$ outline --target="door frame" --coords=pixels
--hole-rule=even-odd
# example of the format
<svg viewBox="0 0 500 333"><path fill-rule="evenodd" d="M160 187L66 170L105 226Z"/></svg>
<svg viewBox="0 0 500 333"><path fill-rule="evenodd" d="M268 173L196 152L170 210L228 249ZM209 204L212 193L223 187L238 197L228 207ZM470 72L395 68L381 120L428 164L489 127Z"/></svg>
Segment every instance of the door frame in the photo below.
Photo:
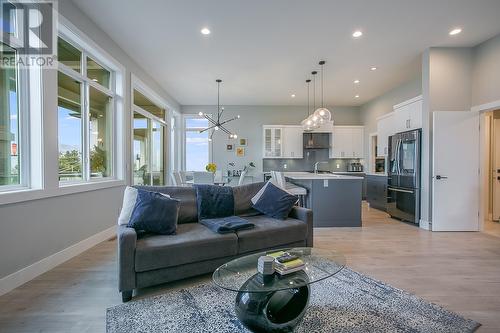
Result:
<svg viewBox="0 0 500 333"><path fill-rule="evenodd" d="M489 166L487 162L489 158L489 151L485 148L489 147L486 140L489 140L489 129L487 129L487 121L486 112L492 111L500 109L500 100L489 103L471 107L471 111L478 111L480 119L479 118L480 126L479 132L480 136L480 145L479 149L480 167L479 175L480 189L479 222L479 230L484 231L484 223L485 219L488 215L488 183L490 180L488 176L489 174Z"/></svg>

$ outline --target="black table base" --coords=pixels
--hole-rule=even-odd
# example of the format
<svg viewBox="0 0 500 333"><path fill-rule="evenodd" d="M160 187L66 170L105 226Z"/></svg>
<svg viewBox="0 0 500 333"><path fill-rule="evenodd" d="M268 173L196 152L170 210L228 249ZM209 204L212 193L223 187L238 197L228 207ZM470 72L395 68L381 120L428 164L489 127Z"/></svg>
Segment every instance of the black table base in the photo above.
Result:
<svg viewBox="0 0 500 333"><path fill-rule="evenodd" d="M277 291L263 292L259 291L265 283L265 277L260 274L255 275L245 282L241 289L236 298L235 309L238 318L245 326L253 332L266 332L278 333L293 332L294 328L300 323L305 313L309 301L310 293L310 289L308 284L304 285L303 281L309 281L307 276L303 271L280 277L290 284L291 288ZM301 287L293 288L293 284L302 285ZM278 278L274 275L272 279Z"/></svg>

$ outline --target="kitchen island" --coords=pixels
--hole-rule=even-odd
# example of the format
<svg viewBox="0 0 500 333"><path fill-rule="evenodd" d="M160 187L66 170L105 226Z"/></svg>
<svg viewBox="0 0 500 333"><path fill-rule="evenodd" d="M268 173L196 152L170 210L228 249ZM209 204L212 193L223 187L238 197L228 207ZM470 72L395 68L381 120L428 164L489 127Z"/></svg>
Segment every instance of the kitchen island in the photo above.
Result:
<svg viewBox="0 0 500 333"><path fill-rule="evenodd" d="M361 209L362 195L363 177L324 173L317 174L308 172L285 172L284 174L288 181L299 186L306 188L308 193L306 197L306 207L313 210L313 221L314 227L361 227Z"/></svg>

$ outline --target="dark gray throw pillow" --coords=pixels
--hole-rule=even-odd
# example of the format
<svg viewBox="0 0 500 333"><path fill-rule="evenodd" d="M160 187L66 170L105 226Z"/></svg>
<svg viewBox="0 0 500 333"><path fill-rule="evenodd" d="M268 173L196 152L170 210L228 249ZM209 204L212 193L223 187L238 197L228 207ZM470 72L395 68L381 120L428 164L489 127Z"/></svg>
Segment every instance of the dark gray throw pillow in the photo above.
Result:
<svg viewBox="0 0 500 333"><path fill-rule="evenodd" d="M172 235L176 233L176 231L180 201L169 197L169 196L156 192L151 192L139 189L138 188L137 198L128 226L140 231L148 232L166 235Z"/></svg>
<svg viewBox="0 0 500 333"><path fill-rule="evenodd" d="M297 197L282 189L269 182L261 196L253 206L255 209L270 217L283 220L287 218L294 205L297 203L298 199Z"/></svg>
<svg viewBox="0 0 500 333"><path fill-rule="evenodd" d="M195 185L198 213L198 220L225 217L234 215L234 199L232 187L198 184L200 185Z"/></svg>

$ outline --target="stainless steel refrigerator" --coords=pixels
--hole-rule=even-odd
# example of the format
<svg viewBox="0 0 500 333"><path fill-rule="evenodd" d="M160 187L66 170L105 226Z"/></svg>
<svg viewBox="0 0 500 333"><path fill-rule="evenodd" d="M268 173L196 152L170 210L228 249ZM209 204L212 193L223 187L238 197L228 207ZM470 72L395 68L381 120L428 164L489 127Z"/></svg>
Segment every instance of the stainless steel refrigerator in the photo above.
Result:
<svg viewBox="0 0 500 333"><path fill-rule="evenodd" d="M420 196L421 164L421 129L409 131L395 134L389 138L389 147L388 154L389 163L388 172L387 201L387 211L393 217L408 222L419 224L420 214Z"/></svg>

